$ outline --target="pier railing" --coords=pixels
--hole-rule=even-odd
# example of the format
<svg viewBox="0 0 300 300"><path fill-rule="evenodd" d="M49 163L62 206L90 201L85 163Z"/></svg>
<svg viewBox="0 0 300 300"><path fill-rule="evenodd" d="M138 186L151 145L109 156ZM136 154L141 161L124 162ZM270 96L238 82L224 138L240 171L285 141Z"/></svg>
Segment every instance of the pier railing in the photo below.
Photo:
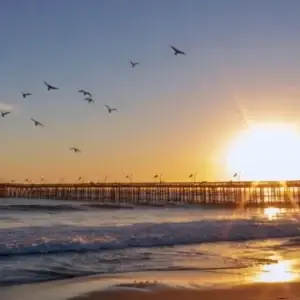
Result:
<svg viewBox="0 0 300 300"><path fill-rule="evenodd" d="M127 183L62 183L58 184L54 183L4 183L0 184L0 197L51 199L71 200L94 201L109 203L145 204L154 205L183 204L197 204L235 206L254 206L285 205L298 206L300 203L300 180L298 181L261 181L257 182L251 181L202 182L155 182L143 183L139 182Z"/></svg>

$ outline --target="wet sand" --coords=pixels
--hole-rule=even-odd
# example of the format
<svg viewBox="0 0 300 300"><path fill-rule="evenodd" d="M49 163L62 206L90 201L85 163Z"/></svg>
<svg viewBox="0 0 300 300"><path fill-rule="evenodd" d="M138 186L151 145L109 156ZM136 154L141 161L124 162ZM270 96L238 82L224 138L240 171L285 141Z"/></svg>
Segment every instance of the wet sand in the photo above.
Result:
<svg viewBox="0 0 300 300"><path fill-rule="evenodd" d="M274 300L300 300L300 282L296 281L284 283L254 283L245 278L231 274L225 277L223 273L217 276L212 273L211 275L198 272L172 272L156 272L117 274L109 276L94 276L32 284L17 285L9 287L0 287L0 299L11 300L101 300L183 300Z"/></svg>
<svg viewBox="0 0 300 300"><path fill-rule="evenodd" d="M273 283L271 284L255 284L243 286L239 286L228 289L200 290L182 289L146 290L148 289L141 290L119 289L94 292L72 298L72 300L149 300L196 300L202 299L203 300L300 300L300 283Z"/></svg>

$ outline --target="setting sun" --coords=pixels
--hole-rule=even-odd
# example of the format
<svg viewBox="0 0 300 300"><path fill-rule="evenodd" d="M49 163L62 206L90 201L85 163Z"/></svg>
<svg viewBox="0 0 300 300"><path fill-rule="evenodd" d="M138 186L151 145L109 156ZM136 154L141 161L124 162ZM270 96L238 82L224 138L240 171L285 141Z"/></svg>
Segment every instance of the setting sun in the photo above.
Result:
<svg viewBox="0 0 300 300"><path fill-rule="evenodd" d="M291 180L300 178L300 136L295 127L289 124L275 123L264 123L254 125L250 127L246 131L242 131L233 141L230 146L227 153L227 168L231 173L240 172L241 176L241 180Z"/></svg>

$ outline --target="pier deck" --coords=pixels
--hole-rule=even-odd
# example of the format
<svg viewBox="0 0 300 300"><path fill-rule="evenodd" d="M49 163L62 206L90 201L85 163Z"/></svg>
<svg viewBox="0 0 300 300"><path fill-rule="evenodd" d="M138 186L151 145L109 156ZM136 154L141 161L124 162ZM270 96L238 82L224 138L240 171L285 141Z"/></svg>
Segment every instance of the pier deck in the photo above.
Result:
<svg viewBox="0 0 300 300"><path fill-rule="evenodd" d="M106 203L119 204L123 203L130 204L143 204L156 205L179 204L199 204L214 205L237 206L267 206L271 205L284 206L298 206L300 203L300 180L298 181L286 181L282 182L274 181L262 181L258 182L246 181L206 182L163 182L141 183L92 183L62 184L39 183L39 184L6 183L0 184L0 197L11 198L27 198L50 199L91 201L96 201Z"/></svg>

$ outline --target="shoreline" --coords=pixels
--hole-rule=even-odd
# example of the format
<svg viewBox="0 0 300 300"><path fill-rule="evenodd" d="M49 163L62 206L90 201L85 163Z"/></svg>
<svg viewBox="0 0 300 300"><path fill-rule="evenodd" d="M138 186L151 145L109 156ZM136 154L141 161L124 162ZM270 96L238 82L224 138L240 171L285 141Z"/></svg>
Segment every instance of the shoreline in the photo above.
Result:
<svg viewBox="0 0 300 300"><path fill-rule="evenodd" d="M234 285L205 287L189 285L188 287L167 285L159 282L151 281L137 282L128 280L123 283L118 282L120 278L116 277L107 277L105 278L91 278L64 280L60 280L53 282L17 286L10 288L0 288L0 299L11 300L36 300L40 299L47 300L162 300L160 299L169 300L221 300L296 300L300 299L300 281L273 283L246 283Z"/></svg>
<svg viewBox="0 0 300 300"><path fill-rule="evenodd" d="M294 282L292 283L262 283L243 285L230 288L222 289L199 290L195 289L176 289L148 290L143 291L141 290L127 290L123 289L107 290L98 291L73 297L69 300L142 300L158 300L162 299L167 300L179 300L183 299L188 300L197 300L201 299L206 300L220 300L218 299L227 300L252 300L256 299L265 300L295 300L300 298L300 282Z"/></svg>
<svg viewBox="0 0 300 300"><path fill-rule="evenodd" d="M215 274L205 274L197 272L191 272L185 271L175 272L170 271L166 272L152 272L117 274L109 276L92 276L38 283L18 285L0 288L0 299L11 300L88 300L138 300L143 299L154 300L158 300L162 299L167 300L196 300L200 299L209 300L257 300L280 300L278 299L293 300L300 299L300 281L294 281L283 283L261 283L252 281L247 278L237 277L233 274L226 276L220 274L216 278Z"/></svg>

